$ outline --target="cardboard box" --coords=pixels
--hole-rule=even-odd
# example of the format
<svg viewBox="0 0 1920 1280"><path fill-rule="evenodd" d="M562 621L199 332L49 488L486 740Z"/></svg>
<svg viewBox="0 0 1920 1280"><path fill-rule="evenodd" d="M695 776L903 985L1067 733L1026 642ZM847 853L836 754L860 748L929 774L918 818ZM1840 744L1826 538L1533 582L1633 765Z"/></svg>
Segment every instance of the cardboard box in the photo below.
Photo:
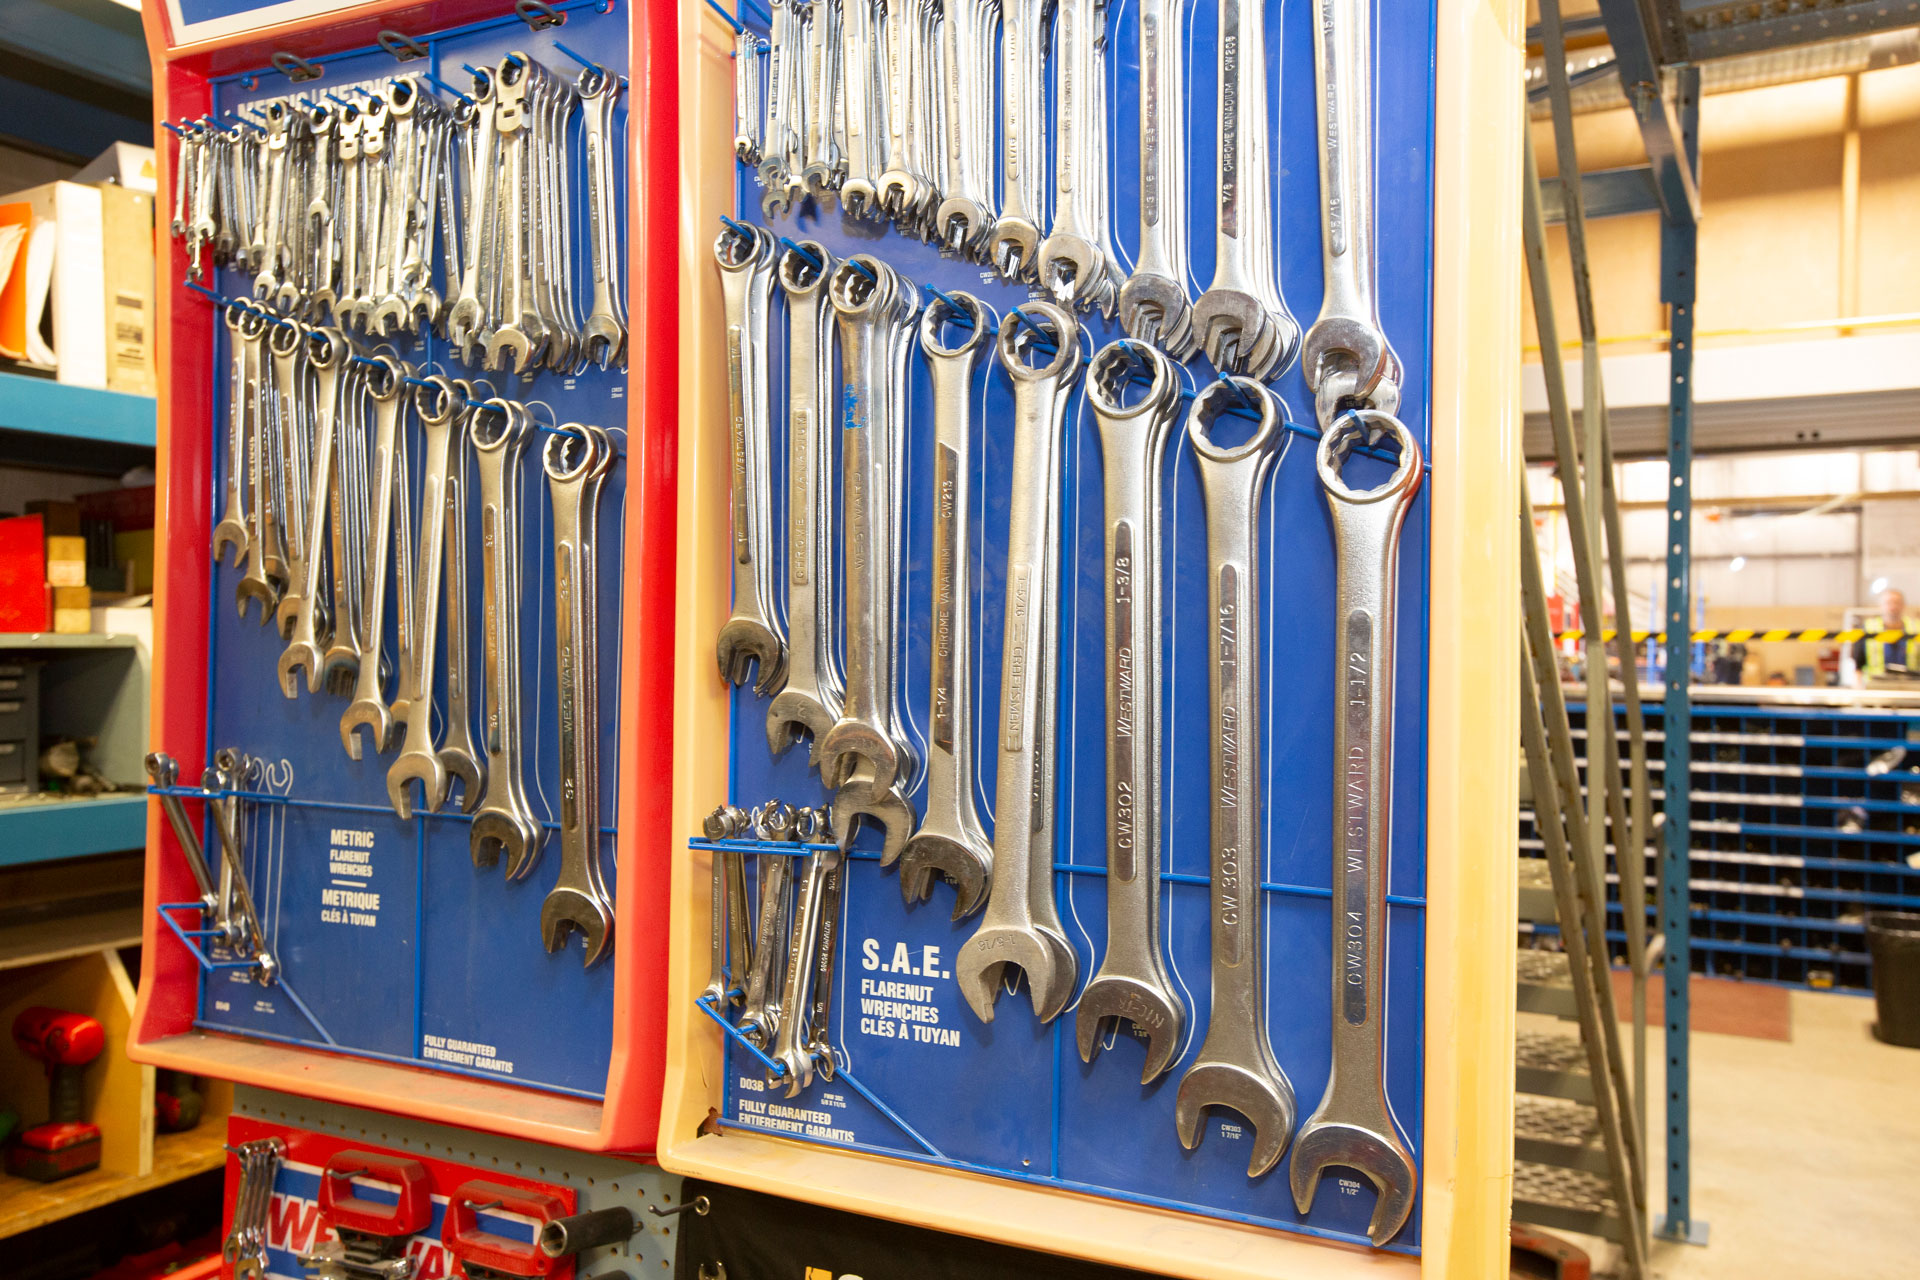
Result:
<svg viewBox="0 0 1920 1280"><path fill-rule="evenodd" d="M147 396L157 395L154 344L154 200L151 193L109 184L100 188L103 265L103 321L105 329L106 385L110 390Z"/></svg>
<svg viewBox="0 0 1920 1280"><path fill-rule="evenodd" d="M10 222L24 205L31 230L28 245L0 297L0 354L44 364L49 353L29 336L46 310L51 312L52 365L60 382L147 395L155 394L153 314L154 288L153 196L121 186L92 186L74 182L55 182L0 198Z"/></svg>
<svg viewBox="0 0 1920 1280"><path fill-rule="evenodd" d="M51 607L46 580L46 550L43 519L39 514L0 520L0 632L44 632L50 627Z"/></svg>
<svg viewBox="0 0 1920 1280"><path fill-rule="evenodd" d="M129 570L126 589L135 594L148 593L153 590L155 539L154 530L150 528L116 533L114 543L116 560Z"/></svg>
<svg viewBox="0 0 1920 1280"><path fill-rule="evenodd" d="M83 512L79 501L42 499L34 499L23 503L26 514L37 514L43 516L44 532L49 538L60 537L83 537L82 522Z"/></svg>
<svg viewBox="0 0 1920 1280"><path fill-rule="evenodd" d="M153 196L157 193L156 157L154 148L124 141L116 141L70 179L76 182L91 185L113 184Z"/></svg>
<svg viewBox="0 0 1920 1280"><path fill-rule="evenodd" d="M92 592L86 585L73 586L55 586L51 588L52 602L53 632L63 634L86 634L92 630Z"/></svg>
<svg viewBox="0 0 1920 1280"><path fill-rule="evenodd" d="M78 536L51 536L46 538L46 583L58 587L84 587L87 582L86 539Z"/></svg>

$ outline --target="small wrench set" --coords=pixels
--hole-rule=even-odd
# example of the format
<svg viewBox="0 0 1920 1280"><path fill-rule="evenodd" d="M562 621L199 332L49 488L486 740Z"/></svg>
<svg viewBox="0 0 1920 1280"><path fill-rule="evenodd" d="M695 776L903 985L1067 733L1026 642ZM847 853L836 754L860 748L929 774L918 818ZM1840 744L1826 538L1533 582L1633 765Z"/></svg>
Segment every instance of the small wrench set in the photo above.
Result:
<svg viewBox="0 0 1920 1280"><path fill-rule="evenodd" d="M184 938L204 935L200 1025L590 1096L605 1086L613 1013L614 863L627 403L623 314L627 23L583 7L547 31L498 19L416 40L417 58L378 48L320 60L324 75L293 83L278 69L214 81L210 116L181 140L182 207L193 211L182 269L213 312L212 591L207 638L210 734L260 757L274 782L209 770L199 791L180 789L172 760L150 760L153 778L207 906L201 926L173 913ZM228 958L253 961L266 993L240 996ZM272 835L242 851L240 814Z"/></svg>
<svg viewBox="0 0 1920 1280"><path fill-rule="evenodd" d="M746 1043L730 1057L728 1122L936 1159L1401 1249L1418 1249L1424 614L1399 622L1401 590L1425 585L1424 375L1388 342L1375 270L1376 238L1396 269L1384 308L1409 352L1425 352L1427 222L1423 189L1403 186L1378 220L1372 194L1376 138L1400 167L1426 145L1426 81L1376 95L1371 10L1346 0L1296 10L1224 0L1197 12L1160 0L1110 8L1103 0L771 0L769 28L734 32L734 150L742 205L758 194L757 224L728 219L713 246L725 305L732 606L716 640L718 673L733 684L733 796L705 824L712 869L711 975L701 1004ZM1281 296L1279 227L1318 226L1324 294L1304 335ZM792 824L736 803L821 788L829 836L795 851ZM1319 155L1318 182L1277 183L1280 143ZM1423 33L1393 30L1385 47L1426 61ZM1106 1059L1129 1038L1141 1042L1140 1079ZM1189 243L1189 206L1212 210L1211 243ZM1218 117L1205 165L1186 154L1209 113ZM1271 94L1291 50L1315 70ZM1297 1117L1294 1081L1325 1090L1310 1116ZM952 885L950 920L914 907ZM1191 67L1211 54L1217 74L1188 90ZM878 901L890 870L908 910ZM1403 528L1419 576L1401 582ZM1311 427L1295 426L1288 403L1312 405ZM756 1094L810 1099L776 1112Z"/></svg>
<svg viewBox="0 0 1920 1280"><path fill-rule="evenodd" d="M521 374L540 366L564 373L625 361L626 327L619 210L625 180L617 106L624 78L590 60L564 76L518 48L491 65L467 68L467 90L406 70L380 81L250 103L223 124L211 116L170 126L179 137L171 232L185 244L190 279L203 281L210 265L250 277L250 298L275 312L380 340L409 339L428 328L472 367ZM584 220L571 205L576 185L584 189ZM584 264L568 249L577 237L588 243Z"/></svg>

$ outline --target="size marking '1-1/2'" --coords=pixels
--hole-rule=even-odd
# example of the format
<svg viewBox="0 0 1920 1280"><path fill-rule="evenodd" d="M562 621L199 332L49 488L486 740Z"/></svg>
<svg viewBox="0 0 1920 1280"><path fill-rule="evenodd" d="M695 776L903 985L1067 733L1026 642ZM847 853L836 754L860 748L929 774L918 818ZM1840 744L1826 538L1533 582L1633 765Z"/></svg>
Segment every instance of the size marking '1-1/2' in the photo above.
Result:
<svg viewBox="0 0 1920 1280"><path fill-rule="evenodd" d="M1367 1015L1366 957L1368 946L1368 869L1369 803L1373 754L1372 729L1372 651L1373 618L1365 610L1352 612L1347 620L1344 705L1347 730L1343 800L1342 908L1346 919L1340 961L1343 978L1343 1016L1350 1025L1362 1025Z"/></svg>

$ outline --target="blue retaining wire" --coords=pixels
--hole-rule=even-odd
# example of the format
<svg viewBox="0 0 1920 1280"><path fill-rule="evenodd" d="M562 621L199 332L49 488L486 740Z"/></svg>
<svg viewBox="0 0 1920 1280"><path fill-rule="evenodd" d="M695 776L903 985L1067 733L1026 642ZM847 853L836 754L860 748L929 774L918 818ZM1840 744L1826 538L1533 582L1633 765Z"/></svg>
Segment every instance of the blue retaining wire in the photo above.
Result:
<svg viewBox="0 0 1920 1280"><path fill-rule="evenodd" d="M474 106L474 100L467 95L430 73L422 73L423 78L431 85L441 91L451 95L464 105L470 107Z"/></svg>
<svg viewBox="0 0 1920 1280"><path fill-rule="evenodd" d="M462 63L462 68L477 80L485 79L486 74L475 68L470 64Z"/></svg>
<svg viewBox="0 0 1920 1280"><path fill-rule="evenodd" d="M745 25L728 12L714 0L706 0L707 5L726 22L733 29L736 34L744 34L746 30Z"/></svg>
<svg viewBox="0 0 1920 1280"><path fill-rule="evenodd" d="M585 57L561 42L553 41L553 47L561 53L576 62L584 68L605 75L605 68L599 64Z"/></svg>
<svg viewBox="0 0 1920 1280"><path fill-rule="evenodd" d="M1045 352L1051 353L1059 351L1057 342L1048 339L1044 330L1040 327L1039 323L1020 306L1014 306L1009 313L1009 323L1016 319L1025 324L1032 330L1035 347Z"/></svg>
<svg viewBox="0 0 1920 1280"><path fill-rule="evenodd" d="M942 1152L910 1125L906 1120L880 1100L877 1096L843 1068L836 1070L835 1081L845 1083L851 1087L884 1116L935 1159L943 1161L947 1159Z"/></svg>
<svg viewBox="0 0 1920 1280"><path fill-rule="evenodd" d="M709 998L703 996L694 1002L723 1029L727 1036L745 1048L776 1077L785 1078L786 1067L770 1057L714 1009Z"/></svg>
<svg viewBox="0 0 1920 1280"><path fill-rule="evenodd" d="M818 256L795 241L790 237L783 236L778 239L778 244L798 255L818 272L824 270L824 264ZM731 223L730 219L726 220Z"/></svg>
<svg viewBox="0 0 1920 1280"><path fill-rule="evenodd" d="M845 265L857 272L871 283L878 284L877 277L873 271L864 264L852 258L845 259Z"/></svg>
<svg viewBox="0 0 1920 1280"><path fill-rule="evenodd" d="M963 305L945 291L931 284L922 286L936 298L946 303L951 310L950 321L963 328L971 330L975 327L972 316ZM989 322L986 332L991 335L998 335L998 326Z"/></svg>

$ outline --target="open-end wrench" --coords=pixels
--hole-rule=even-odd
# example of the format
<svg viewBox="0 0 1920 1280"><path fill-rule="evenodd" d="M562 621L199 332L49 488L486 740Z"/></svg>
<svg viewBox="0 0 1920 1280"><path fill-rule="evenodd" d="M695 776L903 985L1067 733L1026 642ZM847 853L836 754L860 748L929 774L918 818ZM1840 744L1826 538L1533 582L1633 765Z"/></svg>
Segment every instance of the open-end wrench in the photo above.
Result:
<svg viewBox="0 0 1920 1280"><path fill-rule="evenodd" d="M253 474L254 530L260 570L271 587L272 596L261 624L277 622L279 600L293 579L287 555L287 507L288 469L282 443L284 424L278 410L269 339L294 325L257 308L250 323L258 323L258 334L249 336L247 357L255 389L250 398L253 411L255 468Z"/></svg>
<svg viewBox="0 0 1920 1280"><path fill-rule="evenodd" d="M989 243L988 259L1007 279L1027 279L1035 273L1046 217L1046 89L1045 66L1054 0L1005 0L1001 62L1002 109L1001 148L1002 206Z"/></svg>
<svg viewBox="0 0 1920 1280"><path fill-rule="evenodd" d="M464 239L465 258L460 266L459 287L445 318L448 340L461 351L463 359L471 363L475 347L481 343L490 318L483 297L483 267L489 274L497 269L498 255L487 257L497 238L500 149L496 119L495 78L491 68L482 67L473 77L470 96L474 104L471 130L471 158L468 169L466 233Z"/></svg>
<svg viewBox="0 0 1920 1280"><path fill-rule="evenodd" d="M1316 454L1316 467L1331 515L1336 553L1336 687L1332 925L1332 1068L1321 1103L1300 1131L1290 1169L1291 1190L1299 1212L1308 1213L1323 1170L1336 1166L1357 1170L1373 1183L1378 1196L1367 1234L1377 1248L1395 1237L1409 1216L1419 1175L1414 1160L1396 1125L1384 1086L1386 899L1390 836L1398 546L1403 521L1423 478L1422 453L1412 433L1393 415L1377 410L1358 410L1327 424ZM1392 475L1375 489L1355 490L1339 474L1355 443L1398 445L1398 460Z"/></svg>
<svg viewBox="0 0 1920 1280"><path fill-rule="evenodd" d="M1137 340L1124 339L1102 348L1088 367L1087 394L1099 432L1104 480L1106 643L1107 949L1100 967L1081 994L1076 1011L1077 1042L1083 1061L1092 1061L1107 1019L1128 1021L1148 1039L1141 1083L1146 1084L1170 1068L1183 1040L1188 1009L1167 975L1159 919L1162 749L1161 478L1165 447L1180 413L1182 384L1178 368L1167 356ZM1137 402L1127 403L1126 388L1143 379L1149 384Z"/></svg>
<svg viewBox="0 0 1920 1280"><path fill-rule="evenodd" d="M884 168L882 139L885 135L885 96L876 88L876 75L880 66L879 37L870 0L843 0L841 23L841 59L846 139L844 151L846 173L840 183L839 198L844 213L857 220L880 216L877 181Z"/></svg>
<svg viewBox="0 0 1920 1280"><path fill-rule="evenodd" d="M238 569L252 558L252 543L248 517L249 507L247 489L249 407L243 327L247 311L237 304L225 308L224 321L229 333L229 354L230 368L228 413L223 474L224 506L212 536L213 555L217 564L229 546L234 548L233 566ZM243 616L245 595L240 597Z"/></svg>
<svg viewBox="0 0 1920 1280"><path fill-rule="evenodd" d="M955 884L957 893L952 919L968 916L984 902L993 869L993 853L974 801L971 581L971 489L975 375L997 329L999 317L986 303L963 291L933 301L922 314L918 335L931 375L934 403L933 569L927 800L925 816L903 849L899 863L902 896L910 903L930 898L936 872ZM961 340L951 347L941 337L950 322L960 330Z"/></svg>
<svg viewBox="0 0 1920 1280"><path fill-rule="evenodd" d="M403 821L413 816L410 782L420 781L424 805L431 813L445 800L451 778L433 743L433 673L438 641L443 566L446 560L447 492L451 468L453 439L466 412L465 397L446 377L433 374L412 390L415 413L423 428L424 448L416 574L409 585L415 601L412 647L403 659L412 663L412 695L400 715L401 749L389 768L385 779L390 802Z"/></svg>
<svg viewBox="0 0 1920 1280"><path fill-rule="evenodd" d="M219 898L215 878L207 861L199 838L187 816L179 796L162 794L157 797L167 817L184 859L199 891L203 911L211 915L218 910ZM177 787L179 779L179 766L171 756L162 752L151 752L145 758L145 767L154 787L164 790Z"/></svg>
<svg viewBox="0 0 1920 1280"><path fill-rule="evenodd" d="M1014 386L1012 465L993 858L993 884L980 927L959 951L952 970L961 992L978 1018L991 1022L1006 966L1024 970L1036 1015L1045 1023L1063 1012L1077 981L1077 958L1059 925L1053 890L1053 755L1058 726L1056 676L1059 555L1056 544L1061 450L1066 406L1083 367L1079 325L1069 311L1037 301L1022 308L1023 322L1002 324L995 353ZM1055 348L1043 366L1028 365L1029 354L1045 355L1048 344Z"/></svg>
<svg viewBox="0 0 1920 1280"><path fill-rule="evenodd" d="M815 1075L827 1081L833 1081L837 1069L830 1031L836 958L838 950L844 863L843 859L825 871L812 962L814 970L810 1000L806 1011L808 1022L805 1045ZM822 834L831 831L831 814L825 807L810 810L812 820L802 825L802 838L810 840L824 838Z"/></svg>
<svg viewBox="0 0 1920 1280"><path fill-rule="evenodd" d="M844 580L846 630L846 694L840 719L814 742L813 759L830 785L843 788L858 773L862 789L835 798L833 821L837 837L848 838L859 807L887 825L890 847L884 861L896 858L912 827L898 827L901 807L884 793L909 776L917 763L894 730L893 655L897 583L893 500L895 437L892 345L917 307L913 284L872 255L857 255L838 266L828 284L838 326L843 384L842 473Z"/></svg>
<svg viewBox="0 0 1920 1280"><path fill-rule="evenodd" d="M1198 1055L1179 1081L1174 1114L1181 1143L1190 1151L1200 1143L1202 1113L1209 1107L1231 1107L1254 1129L1247 1175L1258 1178L1277 1164L1286 1149L1296 1115L1295 1093L1270 1048L1264 987L1261 744L1259 515L1263 495L1279 454L1283 422L1274 396L1251 378L1239 377L1211 382L1195 397L1186 430L1194 451L1206 513L1210 637L1211 851L1211 1000L1206 1034ZM1237 401L1258 405L1259 423L1250 439L1223 449L1210 438L1214 422Z"/></svg>
<svg viewBox="0 0 1920 1280"><path fill-rule="evenodd" d="M258 268L252 284L252 296L256 301L269 302L276 296L282 271L285 267L282 219L288 160L288 125L290 113L285 103L276 101L266 104L266 145L269 168L261 214L258 243L251 247L258 257Z"/></svg>
<svg viewBox="0 0 1920 1280"><path fill-rule="evenodd" d="M1317 418L1325 425L1336 409L1355 404L1394 413L1398 408L1397 361L1379 323L1375 282L1371 108L1370 10L1353 0L1315 0L1315 44L1324 290L1321 312L1303 340L1303 371L1316 397Z"/></svg>
<svg viewBox="0 0 1920 1280"><path fill-rule="evenodd" d="M504 250L500 260L504 283L502 305L483 347L487 369L522 373L543 357L550 335L538 312L531 278L531 236L539 234L527 214L534 194L528 190L533 110L526 99L538 66L522 52L504 56L495 71L495 104L493 118L500 139L504 220L500 228L500 243Z"/></svg>
<svg viewBox="0 0 1920 1280"><path fill-rule="evenodd" d="M1216 160L1216 268L1213 280L1192 309L1192 325L1212 364L1223 373L1246 374L1264 382L1280 373L1298 352L1299 327L1279 299L1271 234L1271 169L1267 166L1268 102L1265 69L1264 5L1253 0L1219 0L1219 129Z"/></svg>
<svg viewBox="0 0 1920 1280"><path fill-rule="evenodd" d="M733 608L717 639L716 654L721 677L739 685L747 680L750 662L759 664L755 692L763 696L779 690L786 676L787 650L772 595L771 499L769 474L770 430L768 395L768 310L772 286L773 239L764 229L730 222L715 240L714 253L720 268L725 306L731 452Z"/></svg>
<svg viewBox="0 0 1920 1280"><path fill-rule="evenodd" d="M770 751L777 757L806 734L818 741L841 716L845 691L834 663L830 625L835 594L831 550L834 538L830 507L833 405L831 311L826 284L837 262L823 245L809 240L778 254L776 272L788 300L790 343L788 368L787 597L789 648L785 687L774 697L766 718Z"/></svg>
<svg viewBox="0 0 1920 1280"><path fill-rule="evenodd" d="M384 695L380 654L384 634L394 521L403 410L407 402L405 379L413 375L411 369L391 356L373 356L377 368L368 369L366 388L374 402L375 434L368 531L364 563L342 567L342 571L363 574L362 613L356 641L358 664L352 698L339 723L342 743L350 759L361 759L360 728L368 730L376 754L383 754L394 746L395 722Z"/></svg>
<svg viewBox="0 0 1920 1280"><path fill-rule="evenodd" d="M751 30L743 26L736 32L734 50L735 125L734 148L737 161L750 167L757 167L762 151L761 135L762 119L758 57L765 47L763 41Z"/></svg>
<svg viewBox="0 0 1920 1280"><path fill-rule="evenodd" d="M508 879L524 878L535 863L546 830L534 817L525 793L523 773L520 624L521 590L521 463L534 428L523 405L495 397L469 419L479 480L482 569L483 666L486 689L483 730L486 764L481 801L472 809L471 854L476 866L491 867L506 853Z"/></svg>
<svg viewBox="0 0 1920 1280"><path fill-rule="evenodd" d="M1119 298L1120 319L1129 335L1160 346L1178 359L1187 360L1196 350L1188 283L1187 183L1184 74L1184 0L1142 0L1139 12L1140 118L1139 160L1140 248L1135 266Z"/></svg>
<svg viewBox="0 0 1920 1280"><path fill-rule="evenodd" d="M993 177L994 124L992 114L997 69L996 54L1001 17L1000 0L955 0L947 5L943 74L944 138L949 176L933 218L935 237L949 250L971 256L985 256L997 216Z"/></svg>
<svg viewBox="0 0 1920 1280"><path fill-rule="evenodd" d="M779 1003L781 979L786 969L792 859L784 853L761 854L756 867L760 903L755 919L752 961L747 972L744 1001L738 1029L764 1051L772 1048L778 1036L783 1013ZM754 811L755 834L762 840L784 842L793 839L795 812L785 802L771 802Z"/></svg>
<svg viewBox="0 0 1920 1280"><path fill-rule="evenodd" d="M548 952L559 952L571 931L580 933L585 941L584 963L589 967L610 954L614 931L614 912L601 882L598 747L600 717L596 643L597 611L594 559L597 554L597 506L602 481L614 458L605 434L568 423L547 437L541 456L553 502L560 788L559 876L541 905L541 932Z"/></svg>
<svg viewBox="0 0 1920 1280"><path fill-rule="evenodd" d="M316 619L323 604L321 576L328 536L328 517L338 494L335 439L340 390L348 349L343 335L336 329L315 327L304 330L307 363L315 381L312 468L307 495L301 580L285 599L298 604L289 628L288 643L276 665L283 695L296 698L301 670L310 695L319 691L324 662ZM335 627L352 627L350 618L335 617ZM335 574L348 571L336 556Z"/></svg>
<svg viewBox="0 0 1920 1280"><path fill-rule="evenodd" d="M482 755L473 738L470 693L473 684L467 635L469 620L467 505L470 491L467 477L472 454L468 431L468 417L463 414L455 419L450 465L445 486L445 549L443 619L445 638L446 705L443 739L437 753L442 766L461 787L461 810L471 813L480 801L483 781ZM457 379L452 384L461 401L475 400L473 384Z"/></svg>
<svg viewBox="0 0 1920 1280"><path fill-rule="evenodd" d="M704 994L712 997L716 1011L744 1000L745 976L750 969L753 951L753 934L749 917L744 855L737 847L714 854L713 876L715 977ZM753 826L749 814L735 806L721 804L704 820L703 831L709 841L729 840L750 834Z"/></svg>

